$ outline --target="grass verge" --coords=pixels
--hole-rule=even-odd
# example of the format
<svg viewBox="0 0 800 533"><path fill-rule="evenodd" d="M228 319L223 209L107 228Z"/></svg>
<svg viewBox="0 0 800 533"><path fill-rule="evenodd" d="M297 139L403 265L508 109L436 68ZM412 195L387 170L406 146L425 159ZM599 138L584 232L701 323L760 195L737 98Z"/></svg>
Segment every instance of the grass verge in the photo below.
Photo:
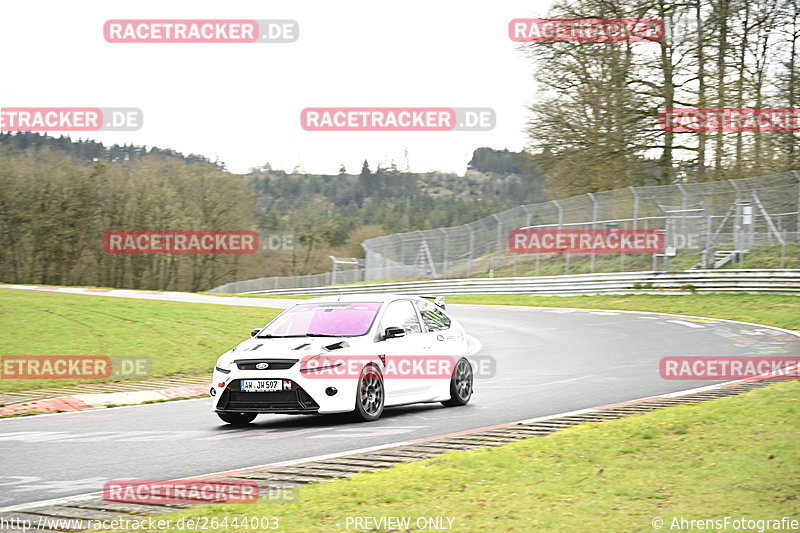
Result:
<svg viewBox="0 0 800 533"><path fill-rule="evenodd" d="M608 295L563 297L557 296L493 295L456 296L446 298L449 303L508 305L551 307L562 307L643 311L691 315L751 322L800 331L800 297L792 295L739 294L697 294L675 295L643 295Z"/></svg>
<svg viewBox="0 0 800 533"><path fill-rule="evenodd" d="M533 438L491 449L449 453L425 461L397 466L388 470L301 488L295 502L280 504L226 505L203 506L158 517L173 520L196 518L240 520L247 516L277 517L280 532L346 531L349 517L409 517L413 529L418 517L452 517L452 531L555 531L630 532L653 531L653 521L660 519L666 531L676 518L690 520L732 518L761 519L800 518L800 382L784 382L741 395L689 406L674 407L636 417L570 428L543 438ZM350 523L350 530L363 530Z"/></svg>
<svg viewBox="0 0 800 533"><path fill-rule="evenodd" d="M0 291L0 341L0 355L99 355L148 357L152 364L152 378L188 373L210 372L217 357L246 338L251 328L263 326L281 311L270 309L76 295L4 289ZM0 379L0 392L71 385L112 380L27 379Z"/></svg>

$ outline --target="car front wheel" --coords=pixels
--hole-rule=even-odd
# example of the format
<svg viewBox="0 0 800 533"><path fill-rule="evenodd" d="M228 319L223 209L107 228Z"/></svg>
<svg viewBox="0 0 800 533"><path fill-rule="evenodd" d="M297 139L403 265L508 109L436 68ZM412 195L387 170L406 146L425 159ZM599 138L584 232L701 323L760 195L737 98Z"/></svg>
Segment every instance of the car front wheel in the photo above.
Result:
<svg viewBox="0 0 800 533"><path fill-rule="evenodd" d="M235 425L245 425L250 423L256 418L257 414L255 413L217 413L220 419L227 423Z"/></svg>
<svg viewBox="0 0 800 533"><path fill-rule="evenodd" d="M361 421L373 421L378 419L381 415L384 407L385 397L385 392L383 379L378 369L373 365L367 365L361 372L358 382L354 414L355 419Z"/></svg>

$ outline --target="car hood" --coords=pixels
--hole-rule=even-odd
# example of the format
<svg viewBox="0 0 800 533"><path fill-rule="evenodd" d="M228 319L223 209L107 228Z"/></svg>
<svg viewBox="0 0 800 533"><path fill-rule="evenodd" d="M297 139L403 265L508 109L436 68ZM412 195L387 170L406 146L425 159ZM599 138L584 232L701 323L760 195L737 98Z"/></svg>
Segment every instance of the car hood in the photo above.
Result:
<svg viewBox="0 0 800 533"><path fill-rule="evenodd" d="M241 343L233 349L220 356L220 362L229 363L238 359L306 359L316 355L327 354L345 355L349 353L352 345L356 341L352 338L322 337L293 337L289 338L251 338Z"/></svg>

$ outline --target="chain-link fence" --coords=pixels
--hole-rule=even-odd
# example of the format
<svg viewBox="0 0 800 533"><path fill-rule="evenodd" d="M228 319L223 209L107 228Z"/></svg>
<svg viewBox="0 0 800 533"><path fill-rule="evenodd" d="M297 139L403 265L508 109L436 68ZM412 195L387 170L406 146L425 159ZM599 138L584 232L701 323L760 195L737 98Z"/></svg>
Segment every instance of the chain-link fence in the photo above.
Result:
<svg viewBox="0 0 800 533"><path fill-rule="evenodd" d="M745 253L761 245L776 245L775 256L786 261L787 243L797 243L800 232L800 170L757 178L659 186L630 187L518 207L461 226L396 234L367 240L362 245L366 251L365 280L432 277L436 278L469 277L477 275L531 275L659 268L713 267L746 263ZM508 251L507 238L510 231L519 228L623 229L660 229L666 232L666 251L658 254L567 254L513 254ZM796 254L793 246L788 251Z"/></svg>
<svg viewBox="0 0 800 533"><path fill-rule="evenodd" d="M784 268L790 260L800 260L800 171L792 171L758 178L658 186L630 187L518 207L460 226L395 234L367 240L362 245L366 253L363 268L334 268L333 272L304 276L274 277L230 283L216 288L210 292L240 292L288 288L300 288L378 280L543 275L576 273L753 266L753 261L766 268ZM655 254L521 254L508 252L508 232L520 228L599 229L657 229L665 231L665 250Z"/></svg>

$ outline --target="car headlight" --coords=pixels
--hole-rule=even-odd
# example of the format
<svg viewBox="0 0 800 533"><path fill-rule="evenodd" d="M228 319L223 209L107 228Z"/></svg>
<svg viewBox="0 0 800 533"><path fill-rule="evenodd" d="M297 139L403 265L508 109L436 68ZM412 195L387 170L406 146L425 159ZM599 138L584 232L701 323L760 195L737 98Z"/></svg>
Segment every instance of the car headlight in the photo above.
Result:
<svg viewBox="0 0 800 533"><path fill-rule="evenodd" d="M231 371L230 367L230 363L227 363L223 362L223 357L220 357L216 363L215 365L215 369L220 372L225 374L229 374Z"/></svg>
<svg viewBox="0 0 800 533"><path fill-rule="evenodd" d="M342 366L342 363L335 363L329 365L317 367L305 368L301 368L300 371L302 373L306 373L319 371L330 370Z"/></svg>
<svg viewBox="0 0 800 533"><path fill-rule="evenodd" d="M328 370L329 371L343 365L343 361L339 360L333 360L326 358L320 358L314 357L305 362L300 368L300 372L305 374L305 373Z"/></svg>

